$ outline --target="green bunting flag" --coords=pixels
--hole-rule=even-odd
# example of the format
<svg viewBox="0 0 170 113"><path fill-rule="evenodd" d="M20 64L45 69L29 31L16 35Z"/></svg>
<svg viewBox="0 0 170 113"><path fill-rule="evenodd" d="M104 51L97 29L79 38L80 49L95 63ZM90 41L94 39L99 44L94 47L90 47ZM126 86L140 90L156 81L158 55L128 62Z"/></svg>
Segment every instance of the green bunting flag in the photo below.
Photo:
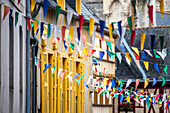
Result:
<svg viewBox="0 0 170 113"><path fill-rule="evenodd" d="M56 24L57 24L59 16L61 11L61 7L57 5L56 6Z"/></svg>
<svg viewBox="0 0 170 113"><path fill-rule="evenodd" d="M101 94L103 95L108 91L106 90Z"/></svg>
<svg viewBox="0 0 170 113"><path fill-rule="evenodd" d="M163 78L162 76L162 88L164 86L166 82L166 77L168 76L164 76Z"/></svg>
<svg viewBox="0 0 170 113"><path fill-rule="evenodd" d="M111 52L108 53L111 55L111 56L114 61L114 59L115 53Z"/></svg>
<svg viewBox="0 0 170 113"><path fill-rule="evenodd" d="M160 56L156 54L156 50L153 50L155 57L156 58L160 58L161 60L161 57Z"/></svg>
<svg viewBox="0 0 170 113"><path fill-rule="evenodd" d="M99 78L101 78L101 71L99 74Z"/></svg>
<svg viewBox="0 0 170 113"><path fill-rule="evenodd" d="M73 51L74 49L74 44L72 43L70 43L70 47L71 47Z"/></svg>
<svg viewBox="0 0 170 113"><path fill-rule="evenodd" d="M160 37L160 42L161 52L164 46L164 36L160 36L159 39Z"/></svg>
<svg viewBox="0 0 170 113"><path fill-rule="evenodd" d="M48 24L48 27L47 38L51 37L50 36L51 30L51 26L52 25Z"/></svg>
<svg viewBox="0 0 170 113"><path fill-rule="evenodd" d="M132 34L132 20L131 16L127 18L128 23L130 30L130 34Z"/></svg>
<svg viewBox="0 0 170 113"><path fill-rule="evenodd" d="M54 77L54 73L57 67L55 65L54 68L52 71L52 77Z"/></svg>
<svg viewBox="0 0 170 113"><path fill-rule="evenodd" d="M124 79L120 79L120 90L123 86Z"/></svg>
<svg viewBox="0 0 170 113"><path fill-rule="evenodd" d="M164 70L166 74L168 74L167 71L167 65L163 65Z"/></svg>
<svg viewBox="0 0 170 113"><path fill-rule="evenodd" d="M106 43L112 52L112 47L111 42L106 41Z"/></svg>
<svg viewBox="0 0 170 113"><path fill-rule="evenodd" d="M90 31L89 26L85 26L85 28L89 33Z"/></svg>
<svg viewBox="0 0 170 113"><path fill-rule="evenodd" d="M18 17L19 13L17 12L15 12L15 28L18 22Z"/></svg>

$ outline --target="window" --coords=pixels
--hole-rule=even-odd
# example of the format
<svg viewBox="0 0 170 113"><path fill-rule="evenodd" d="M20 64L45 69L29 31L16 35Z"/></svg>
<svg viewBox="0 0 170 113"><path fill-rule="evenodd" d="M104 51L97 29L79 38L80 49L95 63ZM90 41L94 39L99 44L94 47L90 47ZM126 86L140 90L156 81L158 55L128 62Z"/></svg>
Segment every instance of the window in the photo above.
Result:
<svg viewBox="0 0 170 113"><path fill-rule="evenodd" d="M14 71L14 48L13 50L14 46L14 36L13 21L13 17L11 17L11 22L9 18L9 39L10 37L9 42L9 85L10 89L13 89L14 83L14 73L13 75Z"/></svg>
<svg viewBox="0 0 170 113"><path fill-rule="evenodd" d="M19 29L19 47L20 51L19 54L20 58L19 62L20 66L20 72L19 76L20 74L20 80L19 78L20 82L19 80L20 86L19 84L20 88L20 92L22 92L23 88L23 33L22 26L20 26Z"/></svg>

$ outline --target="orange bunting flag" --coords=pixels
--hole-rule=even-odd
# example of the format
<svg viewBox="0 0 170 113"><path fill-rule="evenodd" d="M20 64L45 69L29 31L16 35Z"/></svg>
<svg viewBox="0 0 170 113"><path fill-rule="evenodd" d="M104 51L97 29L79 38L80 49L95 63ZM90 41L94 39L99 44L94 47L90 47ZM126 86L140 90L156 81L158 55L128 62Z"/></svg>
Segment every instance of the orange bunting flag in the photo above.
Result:
<svg viewBox="0 0 170 113"><path fill-rule="evenodd" d="M94 27L95 19L91 18L90 19L89 27L90 31L90 36L94 35L93 34L93 31Z"/></svg>
<svg viewBox="0 0 170 113"><path fill-rule="evenodd" d="M10 7L9 7L5 5L4 6L4 12L3 19L4 21L6 17L10 11Z"/></svg>
<svg viewBox="0 0 170 113"><path fill-rule="evenodd" d="M131 63L131 59L129 55L131 54L127 52L125 53L126 57L130 60Z"/></svg>
<svg viewBox="0 0 170 113"><path fill-rule="evenodd" d="M113 27L112 29L112 24L109 24L109 33L111 41L112 41L113 37L112 31Z"/></svg>
<svg viewBox="0 0 170 113"><path fill-rule="evenodd" d="M142 33L141 31L141 50L143 50L145 41L145 33Z"/></svg>
<svg viewBox="0 0 170 113"><path fill-rule="evenodd" d="M160 1L160 11L163 19L164 17L164 0L160 0L159 3Z"/></svg>
<svg viewBox="0 0 170 113"><path fill-rule="evenodd" d="M144 88L146 88L148 86L149 82L149 78L147 78L146 80L145 78Z"/></svg>

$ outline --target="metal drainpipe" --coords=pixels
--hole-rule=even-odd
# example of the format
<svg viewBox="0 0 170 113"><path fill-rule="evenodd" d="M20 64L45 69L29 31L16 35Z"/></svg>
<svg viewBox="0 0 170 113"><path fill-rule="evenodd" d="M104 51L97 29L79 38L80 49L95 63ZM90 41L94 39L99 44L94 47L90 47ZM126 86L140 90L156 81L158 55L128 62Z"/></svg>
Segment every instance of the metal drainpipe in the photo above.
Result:
<svg viewBox="0 0 170 113"><path fill-rule="evenodd" d="M28 23L26 19L26 113L30 113L30 35L28 29ZM26 0L26 14L27 18L30 17L30 0Z"/></svg>
<svg viewBox="0 0 170 113"><path fill-rule="evenodd" d="M36 89L36 72L35 67L36 69L35 64L35 47L38 46L39 41L38 40L34 34L34 29L32 29L32 35L34 39L33 39L35 43L32 47L32 70L33 74L32 72L33 76L33 92L32 105L32 113L36 113L36 102L37 104L36 99L37 101L36 96L36 92L37 94Z"/></svg>

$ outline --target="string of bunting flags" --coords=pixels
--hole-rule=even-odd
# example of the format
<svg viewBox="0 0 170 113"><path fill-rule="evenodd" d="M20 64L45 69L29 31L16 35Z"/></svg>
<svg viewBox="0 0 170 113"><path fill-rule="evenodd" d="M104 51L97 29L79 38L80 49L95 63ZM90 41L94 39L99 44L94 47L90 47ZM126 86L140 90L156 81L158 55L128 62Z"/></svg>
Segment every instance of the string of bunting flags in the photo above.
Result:
<svg viewBox="0 0 170 113"><path fill-rule="evenodd" d="M108 78L107 78L101 75L101 71L98 78L97 76L95 80L93 77L94 76L89 76L88 80L85 82L84 80L83 82L86 88L89 88L90 82L92 79L92 86L94 91L98 91L97 92L98 95L102 94L102 95L106 94L108 99L110 95L113 98L120 96L120 101L121 105L124 99L125 100L129 103L131 103L131 99L134 99L135 101L143 106L144 106L144 99L149 109L149 104L151 103L155 105L156 104L158 104L160 108L163 104L164 102L164 108L166 109L169 107L170 103L170 92L169 95L169 100L167 93L162 94L158 94L154 95L152 92L149 96L147 91L144 92L143 90L139 91L138 90L138 86L141 80L142 79L136 79L135 91L133 86L130 90L128 88L132 82L133 81L132 79L128 79L126 83L124 81L126 80L122 79L118 80L117 78L112 78L111 82ZM77 80L76 81L79 86L82 79L82 78L86 76L85 74L81 75L79 73L73 72L69 72L67 76L66 73L69 70L67 70L60 68L54 66L50 69L52 69L52 75L54 78L54 73L56 70L58 68L58 70L57 79L61 78L61 80L66 79L68 78L72 84L73 80ZM47 70L49 68L53 65L49 64L48 64L44 61L40 59L36 58L36 64L40 69L40 62L43 62L44 66L43 72L44 74ZM149 83L150 78L146 78L145 80L144 78L144 89L146 89ZM162 87L164 87L166 83L166 77L168 76L163 76L162 79ZM158 83L158 79L156 76L153 80L152 86L156 85L157 81ZM82 76L78 79L75 79L79 76ZM125 89L122 88L125 87Z"/></svg>
<svg viewBox="0 0 170 113"><path fill-rule="evenodd" d="M103 94L101 95L107 94L108 99L110 96L114 98L120 96L121 105L124 99L125 100L130 103L132 98L137 102L144 106L144 99L148 107L150 103L157 104L161 107L163 103L166 110L169 107L170 103L170 92L167 96L167 93L153 95L155 94L148 95L148 92L141 91L139 92L137 88L140 82L140 79L136 79L135 92L131 86L131 90L127 89L133 81L132 79L128 79L125 86L124 79L120 79L112 78L112 83L105 76L101 77L101 71L98 78L97 76L95 80L91 75L87 82L82 81L86 87L89 88L90 81L92 80L92 86L95 91L97 91L98 95ZM37 19L32 19L16 11L15 12L15 27L17 26L18 20L20 15L27 18L26 19L28 22L28 27L29 33L33 29L36 36L40 30L40 38L45 34L47 34L47 40L52 36L52 31L54 30L56 35L58 31L58 27L56 27L60 25L55 25L48 23L42 21ZM147 71L149 70L149 63L153 62L144 61L147 55L154 57L150 51L150 50L144 49L145 38L146 34L141 32L141 51L143 51L142 60L139 60L139 52L138 48L132 46L135 38L136 31L132 29L132 19L130 15L127 19L130 30L131 38L131 48L134 52L136 59L135 61L139 69L140 65L139 61L143 62ZM72 42L74 37L75 27L70 25L72 18L73 13L69 12L67 14L67 22L68 26L61 26L61 38L66 51L68 47L67 47L66 43L67 39L70 39L70 46L74 51L74 43ZM97 49L100 51L100 60L102 60L104 56L106 51L110 58L114 59L115 54L121 64L122 54L123 53L119 52L113 53L112 49L111 42L105 41L110 50L104 50L98 47L93 48L88 54L86 47L84 50L85 56L88 57L94 53L95 53ZM155 39L155 35L151 35L151 50L154 54L155 58L161 58L164 60L167 55L167 48L164 48L164 36L160 36L161 51L154 50ZM69 72L67 76L66 75L67 70L59 68L57 78L57 80L60 76L62 80L67 78L71 81L76 80L79 86L81 79L87 75L81 75L80 79L75 79L81 74L73 72ZM78 51L81 52L79 45L80 45L80 37L82 40L84 46L86 42L86 37L81 32L83 25L84 16L79 14L79 27L76 28L77 32ZM88 30L91 38L94 34L94 28L95 20L90 18L89 26L83 26ZM4 9L3 22L9 13L10 21L12 16L13 11L9 6L4 5ZM129 52L125 52L124 44L118 44L122 50L126 60L130 66L131 58ZM44 62L43 73L44 73L52 66L52 76L54 77L55 72L58 67L51 65ZM101 40L104 41L104 33L105 21L101 20L99 22L100 26L100 30ZM44 0L43 5L43 12L44 18L47 14L49 5L51 1ZM112 41L113 37L114 25L116 22L112 22L109 26L109 30L110 40ZM149 10L148 12L151 24L153 25L153 6L149 6ZM117 22L118 28L119 37L123 37L125 35L122 31L122 27L121 25L122 21ZM56 24L57 24L58 20L61 10L61 6L56 6ZM155 69L159 72L158 64L164 66L164 70L168 75L167 71L167 67L169 65L153 63ZM35 9L36 0L31 0L31 11ZM162 76L162 87L164 87L166 83L166 76ZM147 88L150 78L145 78L144 88ZM40 68L40 62L43 62L40 58L36 58L36 62ZM58 37L55 37L51 44L53 44L61 39ZM158 78L154 77L153 80L153 86L158 82ZM93 66L95 71L97 72L97 68ZM162 18L163 16L163 10L161 9ZM18 4L19 4L21 0L18 0ZM123 89L124 85L126 89ZM169 97L169 99L167 98L165 97Z"/></svg>

